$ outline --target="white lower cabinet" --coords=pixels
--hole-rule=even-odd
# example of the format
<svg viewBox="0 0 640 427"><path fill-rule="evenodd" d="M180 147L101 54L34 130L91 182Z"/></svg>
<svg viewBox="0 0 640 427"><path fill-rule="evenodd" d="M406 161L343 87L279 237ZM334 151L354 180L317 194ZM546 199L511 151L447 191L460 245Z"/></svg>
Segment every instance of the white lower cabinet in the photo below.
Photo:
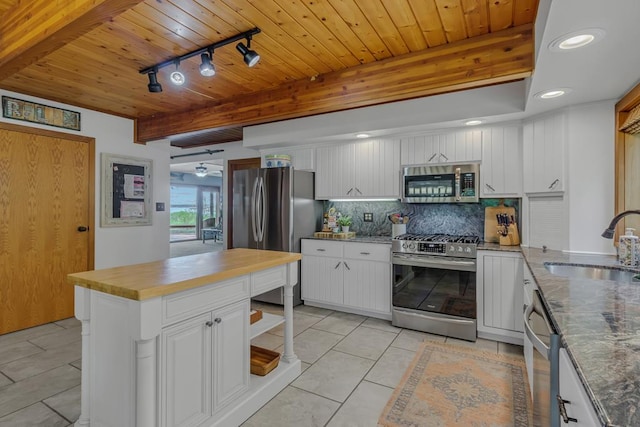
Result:
<svg viewBox="0 0 640 427"><path fill-rule="evenodd" d="M559 390L560 396L564 402L563 404L566 412L566 416L573 419L569 421L568 425L575 427L593 427L602 425L588 396L575 370L566 350L562 348L559 355ZM562 418L562 409L561 416L560 425L566 425Z"/></svg>
<svg viewBox="0 0 640 427"><path fill-rule="evenodd" d="M391 276L390 245L371 243L342 242L302 239L302 298L306 304L387 319L391 319Z"/></svg>
<svg viewBox="0 0 640 427"><path fill-rule="evenodd" d="M500 341L522 345L524 340L523 311L523 260L520 254L516 252L486 251L480 250L477 256L477 275L478 337L493 339Z"/></svg>
<svg viewBox="0 0 640 427"><path fill-rule="evenodd" d="M249 387L249 301L245 300L180 322L163 330L161 334L161 382L163 417L163 427L197 425L203 422Z"/></svg>

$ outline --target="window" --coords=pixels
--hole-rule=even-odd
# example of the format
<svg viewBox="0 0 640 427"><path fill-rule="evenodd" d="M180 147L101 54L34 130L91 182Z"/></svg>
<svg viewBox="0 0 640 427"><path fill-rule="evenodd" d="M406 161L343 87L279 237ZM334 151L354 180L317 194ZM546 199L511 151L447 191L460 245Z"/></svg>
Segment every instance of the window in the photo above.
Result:
<svg viewBox="0 0 640 427"><path fill-rule="evenodd" d="M201 230L204 226L208 227L220 227L222 218L221 217L222 211L219 187L192 185L175 185L171 185L170 200L170 241L191 240L199 239L201 235Z"/></svg>

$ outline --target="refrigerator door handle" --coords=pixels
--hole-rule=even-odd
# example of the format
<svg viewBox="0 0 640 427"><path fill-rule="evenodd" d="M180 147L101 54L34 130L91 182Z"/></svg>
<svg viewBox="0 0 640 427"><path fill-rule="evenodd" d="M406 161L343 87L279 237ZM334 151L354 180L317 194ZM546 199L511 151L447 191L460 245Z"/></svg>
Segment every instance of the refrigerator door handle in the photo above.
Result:
<svg viewBox="0 0 640 427"><path fill-rule="evenodd" d="M258 237L257 241L262 242L264 237L265 221L266 216L265 211L265 195L264 178L260 176L259 181L257 199L258 199L257 206L257 218L258 222L256 226L258 231L257 232Z"/></svg>
<svg viewBox="0 0 640 427"><path fill-rule="evenodd" d="M264 239L264 237L266 226L266 191L264 183L264 178L261 178L261 206L262 210L261 223L261 228L260 239L261 243Z"/></svg>
<svg viewBox="0 0 640 427"><path fill-rule="evenodd" d="M251 198L251 220L252 230L254 241L258 242L257 217L257 198L258 194L259 177L254 180L253 190Z"/></svg>

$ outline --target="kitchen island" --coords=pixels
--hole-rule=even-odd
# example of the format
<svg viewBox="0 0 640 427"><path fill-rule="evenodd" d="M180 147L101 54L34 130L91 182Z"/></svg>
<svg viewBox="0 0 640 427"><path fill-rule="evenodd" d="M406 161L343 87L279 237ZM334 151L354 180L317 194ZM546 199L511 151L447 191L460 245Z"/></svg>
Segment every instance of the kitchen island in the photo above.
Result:
<svg viewBox="0 0 640 427"><path fill-rule="evenodd" d="M75 426L173 426L177 425L222 426L239 425L299 375L302 365L293 351L293 287L297 282L300 254L247 249L233 249L142 264L71 274L67 280L75 286L75 315L82 323L82 355L81 414ZM263 377L250 375L250 339L284 322L284 350L278 367ZM284 286L284 317L268 315L253 325L249 324L250 297Z"/></svg>
<svg viewBox="0 0 640 427"><path fill-rule="evenodd" d="M571 254L558 251L544 251L532 248L522 248L522 253L537 284L555 328L561 335L561 340L602 425L609 426L636 426L640 425L640 336L640 282L632 283L564 277L552 274L545 267L546 263L558 263L576 265L619 267L614 256Z"/></svg>

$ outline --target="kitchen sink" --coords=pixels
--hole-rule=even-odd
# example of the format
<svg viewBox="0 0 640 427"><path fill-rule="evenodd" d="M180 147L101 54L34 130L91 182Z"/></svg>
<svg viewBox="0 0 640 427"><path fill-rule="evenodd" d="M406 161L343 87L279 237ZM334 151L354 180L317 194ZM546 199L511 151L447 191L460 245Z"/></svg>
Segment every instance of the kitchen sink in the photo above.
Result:
<svg viewBox="0 0 640 427"><path fill-rule="evenodd" d="M640 282L640 272L627 270L615 267L608 267L577 265L554 263L545 263L545 268L552 274L564 277L573 278L595 280L604 280L622 282Z"/></svg>

